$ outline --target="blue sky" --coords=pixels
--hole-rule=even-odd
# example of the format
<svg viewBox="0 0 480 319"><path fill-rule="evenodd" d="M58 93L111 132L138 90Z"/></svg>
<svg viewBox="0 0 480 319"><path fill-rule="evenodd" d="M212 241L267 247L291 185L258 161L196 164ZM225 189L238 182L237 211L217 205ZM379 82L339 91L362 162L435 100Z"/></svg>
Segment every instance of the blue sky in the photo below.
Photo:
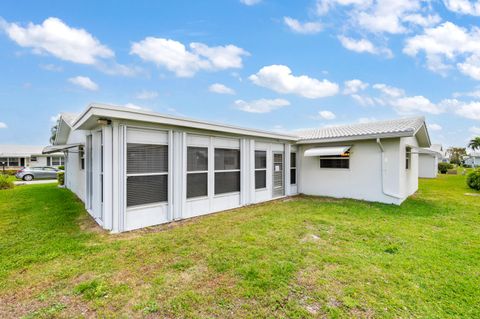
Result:
<svg viewBox="0 0 480 319"><path fill-rule="evenodd" d="M433 142L463 147L473 135L480 135L480 30L477 26L480 18L480 3L466 0L425 1L405 0L321 0L315 1L223 0L219 1L49 1L47 5L41 1L0 2L0 144L46 144L55 118L59 112L80 112L91 102L102 102L257 128L282 131L420 115L426 116Z"/></svg>

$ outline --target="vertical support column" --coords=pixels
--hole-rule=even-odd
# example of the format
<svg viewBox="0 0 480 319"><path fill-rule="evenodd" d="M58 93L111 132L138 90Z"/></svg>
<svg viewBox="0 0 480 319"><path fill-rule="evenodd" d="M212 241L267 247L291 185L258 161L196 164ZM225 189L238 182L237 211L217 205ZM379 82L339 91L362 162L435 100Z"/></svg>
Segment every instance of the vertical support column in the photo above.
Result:
<svg viewBox="0 0 480 319"><path fill-rule="evenodd" d="M112 231L113 217L113 203L114 199L113 184L113 177L114 173L113 168L113 129L112 125L103 128L103 150L104 154L103 159L103 195L104 193L103 204L104 228Z"/></svg>
<svg viewBox="0 0 480 319"><path fill-rule="evenodd" d="M248 187L249 183L248 166L249 166L247 154L248 154L247 140L243 137L240 141L240 205L246 205L248 201Z"/></svg>
<svg viewBox="0 0 480 319"><path fill-rule="evenodd" d="M208 155L208 189L209 207L209 211L211 211L213 207L213 201L215 188L215 178L214 174L215 164L215 158L214 141L214 137L210 136L209 140Z"/></svg>
<svg viewBox="0 0 480 319"><path fill-rule="evenodd" d="M113 191L114 195L113 208L112 232L121 232L125 230L126 208L126 177L125 175L126 171L125 167L126 163L126 127L115 121L113 123L113 151L114 157L112 166L113 168Z"/></svg>
<svg viewBox="0 0 480 319"><path fill-rule="evenodd" d="M169 220L177 220L182 218L182 212L184 199L185 175L185 163L186 159L184 158L185 132L180 132L174 131L172 140L173 142L170 147L171 152L172 156L172 161L170 170L172 177L172 186L169 190L169 193L172 193L172 202L169 202L169 207L172 207L169 211Z"/></svg>
<svg viewBox="0 0 480 319"><path fill-rule="evenodd" d="M174 155L175 151L174 140L174 133L171 129L168 133L168 219L172 221L174 209L174 196L175 192L174 187L174 180L175 168L173 164L174 162Z"/></svg>
<svg viewBox="0 0 480 319"><path fill-rule="evenodd" d="M285 189L285 195L290 197L291 193L290 178L291 169L291 164L290 160L291 160L290 156L291 150L291 145L285 142L284 147L284 151L285 161L284 159L285 167L284 181Z"/></svg>
<svg viewBox="0 0 480 319"><path fill-rule="evenodd" d="M255 148L256 148L254 139L251 139L250 142L249 159L249 163L251 163L251 165L249 170L249 174L250 185L249 189L250 199L249 203L253 203L256 202L255 189Z"/></svg>

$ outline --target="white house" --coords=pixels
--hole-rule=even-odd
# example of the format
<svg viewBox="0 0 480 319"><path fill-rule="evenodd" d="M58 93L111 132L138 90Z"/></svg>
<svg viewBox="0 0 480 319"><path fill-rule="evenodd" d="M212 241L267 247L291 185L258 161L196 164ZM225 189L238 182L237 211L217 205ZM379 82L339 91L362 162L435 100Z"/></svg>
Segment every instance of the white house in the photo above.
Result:
<svg viewBox="0 0 480 319"><path fill-rule="evenodd" d="M441 152L442 148L434 147L433 146L429 148L418 148L419 158L419 178L436 178L438 171L438 163L442 161L443 157Z"/></svg>
<svg viewBox="0 0 480 319"><path fill-rule="evenodd" d="M84 201L88 211L102 227L113 232L121 232L234 208L300 193L311 195L328 196L400 204L418 189L418 155L415 149L430 146L430 140L423 117L404 119L313 130L291 134L282 134L160 114L152 112L99 104L92 104L74 120L62 115L54 145L46 148L45 153L61 151L66 152L66 185Z"/></svg>
<svg viewBox="0 0 480 319"><path fill-rule="evenodd" d="M41 153L43 152L44 146L15 145L0 145L0 171L4 165L5 169L18 169L24 167L39 167L46 166L57 167L64 164L64 154L60 152L47 155Z"/></svg>
<svg viewBox="0 0 480 319"><path fill-rule="evenodd" d="M480 152L475 152L471 151L467 156L465 160L465 165L467 165L473 167L480 167Z"/></svg>

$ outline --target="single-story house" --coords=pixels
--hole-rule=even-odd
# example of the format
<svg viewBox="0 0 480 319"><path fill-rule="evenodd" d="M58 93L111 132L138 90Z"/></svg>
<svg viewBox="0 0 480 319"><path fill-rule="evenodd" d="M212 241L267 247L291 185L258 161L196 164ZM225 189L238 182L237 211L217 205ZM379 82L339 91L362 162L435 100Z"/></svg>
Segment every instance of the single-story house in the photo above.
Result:
<svg viewBox="0 0 480 319"><path fill-rule="evenodd" d="M438 144L436 144L436 147L424 148L419 148L418 151L419 170L418 172L420 178L436 178L438 171L438 163L442 161L443 157L442 150L442 146L438 147Z"/></svg>
<svg viewBox="0 0 480 319"><path fill-rule="evenodd" d="M46 155L42 153L44 146L13 145L0 145L0 171L4 167L5 169L14 170L26 167L40 167L44 166L57 167L64 164L64 155L62 152L58 152Z"/></svg>
<svg viewBox="0 0 480 319"><path fill-rule="evenodd" d="M73 120L61 117L54 145L45 148L44 153L64 151L66 155L65 184L84 201L87 210L103 228L116 232L126 231L225 210L297 194L317 195L373 201L399 205L418 188L418 147L430 147L430 139L423 117L412 118L317 129L287 134L239 127L161 114L153 112L100 104L92 104Z"/></svg>
<svg viewBox="0 0 480 319"><path fill-rule="evenodd" d="M480 152L475 152L471 151L466 157L464 163L469 166L472 167L480 167Z"/></svg>

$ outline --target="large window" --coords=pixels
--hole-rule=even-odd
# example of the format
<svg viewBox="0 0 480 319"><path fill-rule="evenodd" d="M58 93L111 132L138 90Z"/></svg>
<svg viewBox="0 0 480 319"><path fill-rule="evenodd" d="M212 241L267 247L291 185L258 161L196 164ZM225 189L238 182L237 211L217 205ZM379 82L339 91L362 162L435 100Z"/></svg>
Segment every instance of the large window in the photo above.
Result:
<svg viewBox="0 0 480 319"><path fill-rule="evenodd" d="M349 164L350 156L349 152L347 152L340 155L330 156L326 156L320 157L320 167L323 168L343 169L347 169L349 168Z"/></svg>
<svg viewBox="0 0 480 319"><path fill-rule="evenodd" d="M229 149L215 148L215 194L220 194L232 192L236 192L240 191L240 151L236 149Z"/></svg>
<svg viewBox="0 0 480 319"><path fill-rule="evenodd" d="M187 147L187 198L202 197L208 195L208 148L204 147Z"/></svg>
<svg viewBox="0 0 480 319"><path fill-rule="evenodd" d="M128 143L127 146L127 207L164 202L168 201L168 145L163 145Z"/></svg>
<svg viewBox="0 0 480 319"><path fill-rule="evenodd" d="M52 156L51 159L51 165L54 166L59 166L64 164L64 161L62 157L58 156Z"/></svg>
<svg viewBox="0 0 480 319"><path fill-rule="evenodd" d="M17 166L21 165L19 163L19 158L14 158L10 157L12 158L8 158L9 166Z"/></svg>
<svg viewBox="0 0 480 319"><path fill-rule="evenodd" d="M297 181L296 182L297 176L297 172L296 157L296 153L294 152L293 151L290 155L290 167L291 165L290 172L290 184L295 185L296 185Z"/></svg>
<svg viewBox="0 0 480 319"><path fill-rule="evenodd" d="M410 147L406 147L406 169L410 169L411 165L411 149Z"/></svg>
<svg viewBox="0 0 480 319"><path fill-rule="evenodd" d="M267 166L266 151L255 151L255 189L261 189L266 188L266 178Z"/></svg>

